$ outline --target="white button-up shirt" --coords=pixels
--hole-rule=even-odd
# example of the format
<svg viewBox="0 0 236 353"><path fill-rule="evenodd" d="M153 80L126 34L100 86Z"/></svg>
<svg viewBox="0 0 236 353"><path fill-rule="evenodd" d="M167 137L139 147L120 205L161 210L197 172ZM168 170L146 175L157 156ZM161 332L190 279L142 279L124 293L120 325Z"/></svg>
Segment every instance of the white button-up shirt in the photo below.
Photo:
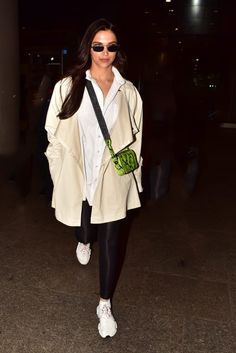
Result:
<svg viewBox="0 0 236 353"><path fill-rule="evenodd" d="M81 144L82 146L84 166L86 184L84 187L84 200L87 199L90 205L92 205L94 193L96 189L103 154L105 147L105 142L94 111L90 98L86 89L85 89L82 101L77 115L78 117ZM117 93L121 85L125 82L117 69L113 67L114 79L110 89L104 100L103 93L96 81L92 78L89 69L86 73L86 78L91 80L100 106L109 132L110 132L116 121L118 112L118 108Z"/></svg>

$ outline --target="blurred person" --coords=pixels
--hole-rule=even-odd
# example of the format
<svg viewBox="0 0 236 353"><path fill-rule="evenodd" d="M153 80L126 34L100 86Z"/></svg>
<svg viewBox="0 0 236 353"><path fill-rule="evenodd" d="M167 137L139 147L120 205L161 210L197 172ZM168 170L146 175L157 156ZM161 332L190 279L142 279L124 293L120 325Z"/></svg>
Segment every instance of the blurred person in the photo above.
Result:
<svg viewBox="0 0 236 353"><path fill-rule="evenodd" d="M148 190L147 195L147 199L151 201L161 199L168 193L170 181L173 159L174 129L174 122L176 111L176 107L175 98L173 92L173 76L171 64L170 64L160 68L160 70L147 81L143 90L145 126L144 125L145 134L144 139L148 140L148 144L144 144L145 148L144 152L145 164L147 169L147 173L145 189Z"/></svg>
<svg viewBox="0 0 236 353"><path fill-rule="evenodd" d="M77 62L68 75L55 85L48 111L45 127L48 135L49 144L46 153L54 186L52 202L57 220L69 226L75 227L75 231L78 242L76 253L79 262L84 266L89 262L91 253L91 244L97 235L98 240L99 254L100 299L96 310L99 321L98 328L99 333L103 338L116 335L117 325L112 312L111 302L116 283L119 257L118 249L121 236L120 230L128 210L140 207L141 177L142 159L141 155L142 127L142 100L135 86L121 75L126 59L120 45L116 29L113 24L104 19L99 19L90 24L81 41L78 52ZM140 167L132 173L120 176L116 172L110 154L103 138L86 86L86 80L91 81L97 97L113 142L115 153L130 145L136 153Z"/></svg>
<svg viewBox="0 0 236 353"><path fill-rule="evenodd" d="M19 142L17 150L14 156L13 161L12 169L10 172L9 179L15 182L18 188L21 197L25 199L31 190L32 178L33 160L32 129L32 125L30 117L29 104L29 88L27 82L27 78L25 74L21 73L20 78L20 100L19 123Z"/></svg>
<svg viewBox="0 0 236 353"><path fill-rule="evenodd" d="M174 133L174 153L176 162L182 171L184 184L184 190L190 195L196 188L199 177L200 171L201 147L205 137L205 132L207 117L207 100L200 87L195 87L193 83L193 78L187 68L183 67L184 68L178 68L174 82L174 89L176 100L176 108L177 106Z"/></svg>

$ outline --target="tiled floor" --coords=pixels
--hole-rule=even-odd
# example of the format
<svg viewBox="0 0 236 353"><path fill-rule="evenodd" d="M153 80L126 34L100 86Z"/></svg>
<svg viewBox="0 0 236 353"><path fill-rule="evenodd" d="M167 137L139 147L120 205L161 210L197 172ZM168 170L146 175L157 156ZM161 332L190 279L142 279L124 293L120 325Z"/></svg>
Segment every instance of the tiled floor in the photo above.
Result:
<svg viewBox="0 0 236 353"><path fill-rule="evenodd" d="M103 339L98 335L95 311L98 298L98 249L95 243L91 262L87 267L80 266L75 256L75 241L72 229L57 222L54 218L54 214L43 196L38 193L37 181L27 199L22 199L16 184L8 179L5 172L1 175L0 271L0 353L157 353L234 353L236 349L236 201L235 133L224 130L210 134L204 150L205 157L198 186L194 194L187 196L183 189L182 176L178 168L174 171L170 192L165 198L155 203L146 203L139 211L132 214L132 222L127 244L125 259L113 302L113 309L119 325L117 335L111 339Z"/></svg>

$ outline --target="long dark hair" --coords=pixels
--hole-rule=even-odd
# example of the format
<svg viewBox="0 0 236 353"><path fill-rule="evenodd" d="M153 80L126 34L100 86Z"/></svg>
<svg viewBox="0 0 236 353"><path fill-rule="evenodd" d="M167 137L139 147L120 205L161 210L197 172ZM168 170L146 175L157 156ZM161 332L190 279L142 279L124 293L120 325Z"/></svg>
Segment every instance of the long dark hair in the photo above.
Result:
<svg viewBox="0 0 236 353"><path fill-rule="evenodd" d="M66 119L70 117L79 109L83 95L84 89L85 88L86 70L90 69L91 63L90 50L93 39L97 32L104 30L111 30L115 34L118 40L117 30L114 25L105 19L101 18L91 23L87 29L82 39L78 50L77 61L74 67L70 70L69 75L72 80L72 85L69 93L63 102L61 112L57 115L61 119ZM126 57L122 50L119 50L113 63L113 64L118 70L122 72L124 68L126 61Z"/></svg>

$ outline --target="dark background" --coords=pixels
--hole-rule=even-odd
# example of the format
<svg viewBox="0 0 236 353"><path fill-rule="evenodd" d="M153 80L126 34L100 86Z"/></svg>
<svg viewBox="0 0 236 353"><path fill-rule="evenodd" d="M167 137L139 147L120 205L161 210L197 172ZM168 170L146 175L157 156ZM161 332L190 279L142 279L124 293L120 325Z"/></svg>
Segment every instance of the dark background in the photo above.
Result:
<svg viewBox="0 0 236 353"><path fill-rule="evenodd" d="M64 72L74 62L78 43L87 25L92 21L100 17L105 17L116 24L121 29L122 39L122 44L128 55L128 65L127 76L141 86L146 81L152 81L160 71L168 66L174 75L186 76L186 84L200 87L211 95L223 94L222 101L225 110L224 115L224 120L232 120L232 112L228 111L230 104L230 77L232 64L231 59L234 55L236 24L234 1L212 0L188 0L184 1L180 0L167 3L163 0L141 2L141 4L131 1L114 1L84 2L71 0L63 1L45 0L34 2L27 0L21 0L19 3L20 51L21 70L26 76L29 82L36 87L44 69L44 65L53 62L60 72ZM50 61L53 56L54 62Z"/></svg>
<svg viewBox="0 0 236 353"><path fill-rule="evenodd" d="M121 34L121 43L128 57L128 64L125 76L135 83L141 94L144 104L144 143L143 151L146 169L151 170L162 162L176 160L186 171L189 156L199 159L203 166L205 141L210 138L209 129L224 123L236 123L236 51L235 47L236 21L234 1L212 0L173 0L169 3L164 0L138 2L134 1L49 1L43 0L35 2L27 0L20 0L19 5L20 60L21 75L24 79L22 129L31 124L25 123L26 116L33 122L36 115L32 104L35 100L43 76L49 67L54 81L64 74L76 59L76 51L82 35L90 22L103 16L118 26ZM46 107L44 107L43 118L41 113L40 127L43 132ZM41 154L45 149L47 141L44 135L45 145L41 146ZM194 168L199 169L199 160Z"/></svg>

